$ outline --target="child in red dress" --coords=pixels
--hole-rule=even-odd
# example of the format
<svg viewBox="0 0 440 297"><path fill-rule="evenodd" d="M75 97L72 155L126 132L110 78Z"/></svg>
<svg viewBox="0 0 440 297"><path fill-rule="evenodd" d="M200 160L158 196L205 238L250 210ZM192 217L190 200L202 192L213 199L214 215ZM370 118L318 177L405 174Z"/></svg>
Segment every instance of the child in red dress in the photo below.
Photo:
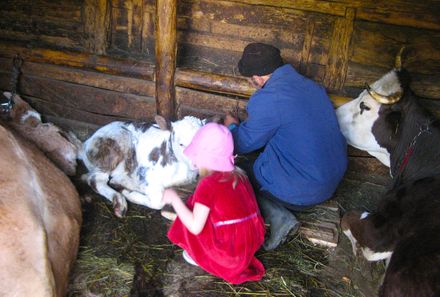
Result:
<svg viewBox="0 0 440 297"><path fill-rule="evenodd" d="M191 143L184 152L199 170L200 179L194 194L189 197L186 206L173 189L165 190L163 198L164 203L172 205L176 212L177 217L168 233L169 240L183 248L184 259L191 264L200 266L204 270L233 284L259 280L263 277L265 270L262 264L254 255L264 241L265 225L259 211L252 187L244 172L240 169L234 166L233 149L233 140L230 132L225 126L214 123L208 123L197 132Z"/></svg>

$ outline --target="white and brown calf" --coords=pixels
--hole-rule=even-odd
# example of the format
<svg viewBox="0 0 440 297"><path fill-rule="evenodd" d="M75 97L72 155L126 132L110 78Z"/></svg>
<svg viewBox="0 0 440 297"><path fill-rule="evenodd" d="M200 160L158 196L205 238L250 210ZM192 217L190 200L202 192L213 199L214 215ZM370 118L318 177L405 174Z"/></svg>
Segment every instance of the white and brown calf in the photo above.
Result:
<svg viewBox="0 0 440 297"><path fill-rule="evenodd" d="M0 265L0 296L60 297L65 296L69 278L69 273L76 258L78 248L82 218L80 202L77 191L67 176L49 160L37 146L23 138L16 130L9 127L7 122L0 121Z"/></svg>
<svg viewBox="0 0 440 297"><path fill-rule="evenodd" d="M163 208L162 197L164 188L193 182L197 176L197 171L192 165L189 159L183 154L183 150L188 146L196 132L202 125L202 120L189 116L175 122L168 122L160 116L156 116L157 125L150 125L145 123L113 122L97 130L90 138L86 140L79 155L89 172L82 177L91 187L95 191L113 203L115 215L121 217L125 215L127 208L126 199L134 203L146 206L153 209L159 209Z"/></svg>

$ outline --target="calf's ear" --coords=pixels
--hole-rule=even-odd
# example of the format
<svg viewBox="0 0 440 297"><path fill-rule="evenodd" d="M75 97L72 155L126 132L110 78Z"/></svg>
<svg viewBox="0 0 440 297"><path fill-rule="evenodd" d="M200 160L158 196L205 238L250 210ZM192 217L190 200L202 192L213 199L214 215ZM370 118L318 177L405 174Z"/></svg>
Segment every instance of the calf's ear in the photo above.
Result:
<svg viewBox="0 0 440 297"><path fill-rule="evenodd" d="M209 117L204 120L204 124L211 123L223 124L224 120L224 116L223 118L221 115L213 115Z"/></svg>
<svg viewBox="0 0 440 297"><path fill-rule="evenodd" d="M163 117L159 115L156 115L155 117L155 121L158 126L163 130L167 130L170 131L172 130L172 126L170 121L167 120Z"/></svg>

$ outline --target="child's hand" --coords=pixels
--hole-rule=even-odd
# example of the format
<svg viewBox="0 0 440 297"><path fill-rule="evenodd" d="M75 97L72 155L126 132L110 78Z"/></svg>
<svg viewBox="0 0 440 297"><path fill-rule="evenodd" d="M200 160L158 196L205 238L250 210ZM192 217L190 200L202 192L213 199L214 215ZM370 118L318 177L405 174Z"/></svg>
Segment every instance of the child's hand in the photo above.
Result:
<svg viewBox="0 0 440 297"><path fill-rule="evenodd" d="M179 199L179 197L176 192L175 190L171 189L165 189L163 193L162 202L166 204L172 204L174 199Z"/></svg>

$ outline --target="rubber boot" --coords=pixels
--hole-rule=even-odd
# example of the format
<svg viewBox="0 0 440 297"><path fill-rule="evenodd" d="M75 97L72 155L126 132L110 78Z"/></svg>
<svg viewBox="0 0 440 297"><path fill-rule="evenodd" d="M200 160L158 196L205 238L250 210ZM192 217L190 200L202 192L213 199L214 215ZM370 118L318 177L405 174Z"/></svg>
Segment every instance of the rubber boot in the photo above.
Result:
<svg viewBox="0 0 440 297"><path fill-rule="evenodd" d="M257 199L261 212L267 224L270 224L270 236L264 241L263 248L268 251L276 248L282 243L286 240L288 234L292 232L293 234L297 232L299 228L300 224L294 215L290 211L280 204L274 201L259 195Z"/></svg>

